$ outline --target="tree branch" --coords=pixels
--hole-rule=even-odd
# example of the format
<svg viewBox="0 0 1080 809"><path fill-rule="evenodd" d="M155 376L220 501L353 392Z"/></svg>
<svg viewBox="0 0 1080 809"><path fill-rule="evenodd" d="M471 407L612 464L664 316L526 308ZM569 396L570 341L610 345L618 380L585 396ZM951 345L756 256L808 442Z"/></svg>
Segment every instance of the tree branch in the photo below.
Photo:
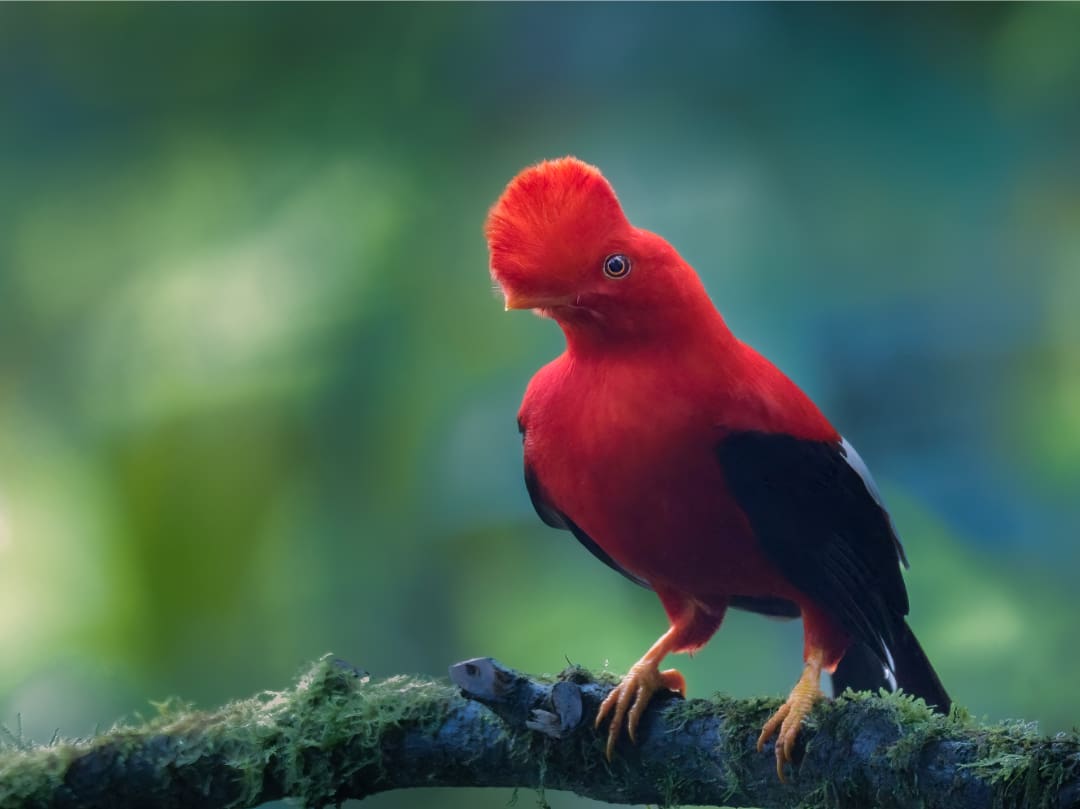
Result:
<svg viewBox="0 0 1080 809"><path fill-rule="evenodd" d="M284 797L300 798L307 806L321 806L393 789L423 786L489 786L564 789L610 803L699 804L770 807L803 806L901 807L1080 806L1080 741L1075 733L1046 739L1022 724L981 727L958 715L943 718L905 697L852 695L818 707L801 735L798 768L783 785L776 777L772 748L758 754L754 742L763 722L778 703L771 699L684 700L658 696L643 717L636 746L624 740L610 765L603 757L603 735L592 728L598 704L611 686L574 667L555 679L530 678L484 658L451 667L454 684L398 676L376 681L341 661L324 657L288 691L264 694L208 713L168 704L157 718L137 727L118 727L93 739L0 750L0 805L6 809L72 809L156 807L246 808Z"/></svg>

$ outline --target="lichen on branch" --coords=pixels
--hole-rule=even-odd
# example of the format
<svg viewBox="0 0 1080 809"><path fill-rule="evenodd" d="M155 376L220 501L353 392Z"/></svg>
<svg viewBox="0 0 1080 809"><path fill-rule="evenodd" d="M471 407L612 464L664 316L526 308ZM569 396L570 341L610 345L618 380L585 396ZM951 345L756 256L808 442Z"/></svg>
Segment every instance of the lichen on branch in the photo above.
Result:
<svg viewBox="0 0 1080 809"><path fill-rule="evenodd" d="M904 696L850 695L817 707L801 737L797 770L784 785L777 780L771 748L759 754L754 744L762 723L778 704L774 698L686 700L658 696L641 723L637 746L623 741L610 764L603 756L604 735L592 729L597 707L613 683L574 667L553 678L526 677L486 657L451 666L452 682L400 676L376 680L342 661L326 656L311 667L290 690L266 693L207 712L168 702L156 718L137 726L123 725L91 739L0 749L0 807L7 809L91 809L95 807L249 807L288 796L315 808L388 790L422 786L495 786L569 790L610 803L694 804L772 807L805 806L911 807L1080 806L1080 741L1075 734L1044 738L1023 724L980 726L958 712L945 718Z"/></svg>

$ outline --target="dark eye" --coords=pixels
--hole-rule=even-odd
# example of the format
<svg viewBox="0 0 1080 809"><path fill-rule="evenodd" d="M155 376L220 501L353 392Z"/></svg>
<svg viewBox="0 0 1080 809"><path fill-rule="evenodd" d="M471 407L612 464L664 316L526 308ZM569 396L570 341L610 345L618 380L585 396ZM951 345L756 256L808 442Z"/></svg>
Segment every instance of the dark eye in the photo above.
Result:
<svg viewBox="0 0 1080 809"><path fill-rule="evenodd" d="M603 270L606 276L613 279L617 279L622 278L628 275L631 269L631 263L629 258L622 254L614 254L607 257L604 261L603 266Z"/></svg>

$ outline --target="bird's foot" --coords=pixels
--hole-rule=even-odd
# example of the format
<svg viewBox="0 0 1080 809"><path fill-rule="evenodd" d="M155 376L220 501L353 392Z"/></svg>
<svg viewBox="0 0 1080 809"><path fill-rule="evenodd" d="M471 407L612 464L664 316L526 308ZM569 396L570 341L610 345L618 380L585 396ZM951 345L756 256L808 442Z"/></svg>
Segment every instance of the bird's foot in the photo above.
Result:
<svg viewBox="0 0 1080 809"><path fill-rule="evenodd" d="M758 752L762 751L766 743L773 735L777 735L775 751L777 774L781 782L786 782L784 771L785 765L793 762L794 747L803 721L817 703L825 698L819 684L821 667L810 661L806 667L801 678L793 689L788 699L765 724L758 739L757 746Z"/></svg>
<svg viewBox="0 0 1080 809"><path fill-rule="evenodd" d="M684 677L675 669L660 671L656 662L643 659L634 665L621 681L608 695L600 706L594 726L599 727L608 715L612 714L606 749L606 757L610 762L624 719L631 742L636 742L636 730L644 710L655 693L661 689L667 689L685 696L686 686Z"/></svg>

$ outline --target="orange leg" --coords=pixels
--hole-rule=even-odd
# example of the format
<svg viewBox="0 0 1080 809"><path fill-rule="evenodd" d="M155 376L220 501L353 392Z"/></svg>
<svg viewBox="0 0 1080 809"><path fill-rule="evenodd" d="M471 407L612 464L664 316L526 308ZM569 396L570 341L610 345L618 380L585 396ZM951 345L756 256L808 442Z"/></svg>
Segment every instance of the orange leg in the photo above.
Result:
<svg viewBox="0 0 1080 809"><path fill-rule="evenodd" d="M820 679L824 658L824 650L815 647L810 650L802 675L790 694L787 700L765 724L757 742L757 748L760 753L768 739L778 732L775 748L777 771L780 781L785 783L784 766L791 762L795 744L804 718L809 714L816 703L825 698L820 688Z"/></svg>
<svg viewBox="0 0 1080 809"><path fill-rule="evenodd" d="M636 741L635 734L643 712L654 694L662 688L677 692L685 696L686 686L683 676L675 668L660 672L659 664L667 655L681 646L683 627L673 626L662 635L638 662L633 665L617 687L612 690L601 705L594 726L599 727L608 715L613 713L609 729L606 756L610 760L624 720L631 742Z"/></svg>

